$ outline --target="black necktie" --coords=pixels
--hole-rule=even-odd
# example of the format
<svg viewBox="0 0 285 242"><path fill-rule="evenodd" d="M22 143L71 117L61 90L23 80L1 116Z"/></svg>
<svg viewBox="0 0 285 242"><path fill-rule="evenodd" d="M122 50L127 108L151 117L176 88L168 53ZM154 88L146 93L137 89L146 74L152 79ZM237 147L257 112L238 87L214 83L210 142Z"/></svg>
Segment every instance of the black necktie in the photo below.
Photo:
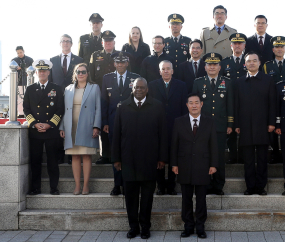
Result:
<svg viewBox="0 0 285 242"><path fill-rule="evenodd" d="M45 85L41 85L41 90L43 91L45 89Z"/></svg>
<svg viewBox="0 0 285 242"><path fill-rule="evenodd" d="M219 36L221 33L221 29L222 28L218 27L218 32Z"/></svg>
<svg viewBox="0 0 285 242"><path fill-rule="evenodd" d="M63 66L62 66L64 74L65 76L67 73L67 55L64 55Z"/></svg>
<svg viewBox="0 0 285 242"><path fill-rule="evenodd" d="M211 79L211 85L213 91L215 87L215 79L213 79L215 78Z"/></svg>
<svg viewBox="0 0 285 242"><path fill-rule="evenodd" d="M236 59L236 66L238 66L240 62L239 63L240 59L238 56Z"/></svg>
<svg viewBox="0 0 285 242"><path fill-rule="evenodd" d="M198 70L197 66L197 62L194 62L195 74L195 78L197 75Z"/></svg>
<svg viewBox="0 0 285 242"><path fill-rule="evenodd" d="M282 61L279 61L278 63L279 67L279 71L282 72Z"/></svg>
<svg viewBox="0 0 285 242"><path fill-rule="evenodd" d="M141 107L142 102L140 100L138 103L138 108L142 108Z"/></svg>
<svg viewBox="0 0 285 242"><path fill-rule="evenodd" d="M176 43L178 43L178 40L176 36L174 39L175 44Z"/></svg>
<svg viewBox="0 0 285 242"><path fill-rule="evenodd" d="M119 86L120 92L121 93L122 93L123 87L123 76L120 76Z"/></svg>
<svg viewBox="0 0 285 242"><path fill-rule="evenodd" d="M263 48L263 40L262 42L263 36L259 36L260 40L259 39L259 44L261 51Z"/></svg>
<svg viewBox="0 0 285 242"><path fill-rule="evenodd" d="M199 121L197 119L193 119L194 123L193 128L193 133L195 137L198 127L196 122Z"/></svg>

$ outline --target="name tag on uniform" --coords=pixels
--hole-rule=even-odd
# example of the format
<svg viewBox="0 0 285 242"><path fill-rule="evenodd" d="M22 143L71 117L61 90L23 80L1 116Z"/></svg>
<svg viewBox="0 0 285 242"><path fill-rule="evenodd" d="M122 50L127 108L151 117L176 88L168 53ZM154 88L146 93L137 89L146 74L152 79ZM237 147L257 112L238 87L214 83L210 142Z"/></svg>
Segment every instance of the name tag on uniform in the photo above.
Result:
<svg viewBox="0 0 285 242"><path fill-rule="evenodd" d="M113 88L111 87L105 89L110 90Z"/></svg>

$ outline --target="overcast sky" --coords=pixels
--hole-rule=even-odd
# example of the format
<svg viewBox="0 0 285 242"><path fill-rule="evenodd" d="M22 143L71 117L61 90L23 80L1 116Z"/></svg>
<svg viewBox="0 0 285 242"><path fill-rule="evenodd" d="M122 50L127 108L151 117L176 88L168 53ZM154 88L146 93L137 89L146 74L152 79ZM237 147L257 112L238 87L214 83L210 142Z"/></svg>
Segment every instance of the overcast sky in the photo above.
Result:
<svg viewBox="0 0 285 242"><path fill-rule="evenodd" d="M112 30L116 35L116 49L121 50L122 45L128 42L128 35L131 27L138 26L141 28L144 40L149 45L152 51L151 42L152 37L159 34L165 37L171 36L167 20L168 15L175 13L179 13L184 17L185 21L181 34L193 38L199 38L202 27L213 26L213 16L212 12L214 7L221 4L228 9L228 18L225 23L250 37L255 32L254 25L254 19L256 15L263 14L268 18L268 27L267 32L272 36L280 35L285 36L285 30L283 22L285 1L280 1L276 4L272 2L264 5L262 1L248 1L244 0L234 1L212 1L208 0L200 1L187 0L181 1L149 1L151 0L137 1L133 0L117 1L110 0L76 1L71 0L67 1L55 0L46 1L26 0L1 0L0 17L0 40L2 44L2 79L11 71L8 67L12 58L16 57L15 47L19 45L23 46L26 54L34 59L44 58L48 59L60 53L59 39L62 34L69 34L73 39L72 53L78 55L78 40L80 36L92 32L88 20L92 13L99 13L105 19L102 30ZM2 85L2 92L9 96L9 79Z"/></svg>

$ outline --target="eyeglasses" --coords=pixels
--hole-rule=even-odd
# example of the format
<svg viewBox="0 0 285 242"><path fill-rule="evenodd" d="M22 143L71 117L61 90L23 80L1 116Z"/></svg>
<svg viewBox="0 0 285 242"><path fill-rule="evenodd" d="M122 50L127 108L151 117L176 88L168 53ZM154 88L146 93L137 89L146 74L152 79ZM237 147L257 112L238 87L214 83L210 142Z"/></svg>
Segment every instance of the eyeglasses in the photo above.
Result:
<svg viewBox="0 0 285 242"><path fill-rule="evenodd" d="M215 16L220 15L225 16L227 14L224 12L218 13L220 12L215 12L214 14Z"/></svg>
<svg viewBox="0 0 285 242"><path fill-rule="evenodd" d="M69 40L62 40L61 43L71 43L71 41Z"/></svg>
<svg viewBox="0 0 285 242"><path fill-rule="evenodd" d="M260 22L262 23L258 22L257 21L256 25L266 25L268 23L264 22Z"/></svg>
<svg viewBox="0 0 285 242"><path fill-rule="evenodd" d="M158 43L154 42L153 45L163 45L163 43Z"/></svg>
<svg viewBox="0 0 285 242"><path fill-rule="evenodd" d="M77 69L76 74L79 75L80 75L80 73L83 75L87 74L87 73L86 69L85 71L78 71Z"/></svg>
<svg viewBox="0 0 285 242"><path fill-rule="evenodd" d="M200 47L192 47L189 49L196 50L194 49L199 50L202 48Z"/></svg>

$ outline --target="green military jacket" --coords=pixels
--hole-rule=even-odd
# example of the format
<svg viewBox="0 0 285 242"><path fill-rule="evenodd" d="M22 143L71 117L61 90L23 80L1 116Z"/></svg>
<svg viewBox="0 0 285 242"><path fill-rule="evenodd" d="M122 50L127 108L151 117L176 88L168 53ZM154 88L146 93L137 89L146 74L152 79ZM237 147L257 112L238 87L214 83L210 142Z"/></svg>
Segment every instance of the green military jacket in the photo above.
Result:
<svg viewBox="0 0 285 242"><path fill-rule="evenodd" d="M234 116L233 118L234 109L233 104L234 106L234 99L232 86L230 79L219 75L215 87L213 91L211 85L208 75L203 77L195 79L192 92L195 93L199 93L202 98L203 104L202 113L206 115L214 117L217 132L227 132L227 127L233 128Z"/></svg>
<svg viewBox="0 0 285 242"><path fill-rule="evenodd" d="M283 81L285 80L285 63L283 58L283 63L282 70L280 73L279 67L277 62L276 64L276 60L272 60L265 63L263 67L263 69L264 73L269 75L273 77L275 84L278 82Z"/></svg>
<svg viewBox="0 0 285 242"><path fill-rule="evenodd" d="M238 65L236 63L233 56L227 57L222 60L221 65L221 69L219 74L228 78L232 81L233 81L241 77L242 76L247 74L247 69L245 65L245 60L243 54L242 57Z"/></svg>
<svg viewBox="0 0 285 242"><path fill-rule="evenodd" d="M100 36L99 40L94 39L92 33L84 35L82 35L79 40L78 51L78 56L79 56L84 59L84 63L88 64L90 60L91 54L96 51L102 50L103 48L102 43L102 39Z"/></svg>

